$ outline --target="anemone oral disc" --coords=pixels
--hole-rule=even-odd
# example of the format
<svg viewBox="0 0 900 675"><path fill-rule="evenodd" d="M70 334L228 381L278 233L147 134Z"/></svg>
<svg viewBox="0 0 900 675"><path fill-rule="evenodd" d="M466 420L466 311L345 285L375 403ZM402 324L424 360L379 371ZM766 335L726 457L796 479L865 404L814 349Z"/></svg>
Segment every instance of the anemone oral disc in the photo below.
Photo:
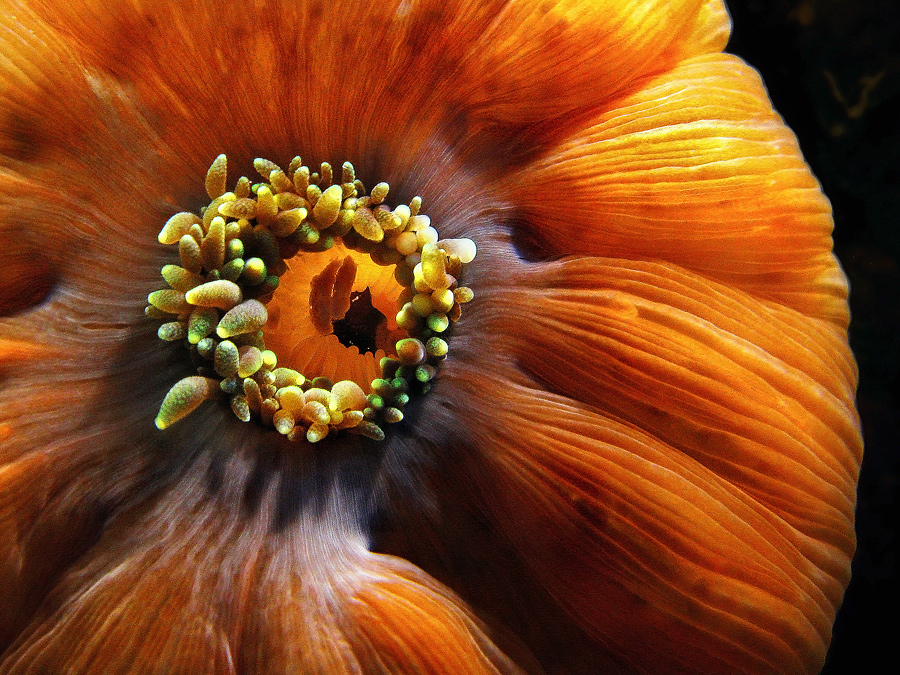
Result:
<svg viewBox="0 0 900 675"><path fill-rule="evenodd" d="M476 257L476 244L468 239L440 239L428 216L422 213L420 196L392 209L385 204L391 187L379 182L368 194L349 161L341 165L341 182L333 184L333 168L324 162L316 173L295 157L285 173L276 163L258 157L253 165L264 181L256 184L241 176L232 192L227 192L227 158L223 153L212 162L204 185L211 202L197 214L182 212L170 217L157 237L162 244L178 246L180 265L166 264L161 272L169 287L150 293L146 315L164 321L157 334L167 342L187 341L196 370L174 385L164 399L155 424L162 430L186 417L208 399L227 398L234 415L243 422L255 421L294 441L316 442L344 429L379 441L385 437L384 426L401 422L410 396L425 395L449 351L446 330L461 316L461 305L473 299L472 290L458 283L464 267ZM377 376L367 382L306 375L278 364L279 356L265 346L266 334L280 319L267 310L293 258L328 251L338 245L349 254L331 261L309 280L309 315L313 333L337 337L361 354L378 329L383 343L385 316L371 305L369 290L352 292L361 255L376 265L393 268L393 281L400 290L389 322L401 336L393 347L395 355L379 359Z"/></svg>

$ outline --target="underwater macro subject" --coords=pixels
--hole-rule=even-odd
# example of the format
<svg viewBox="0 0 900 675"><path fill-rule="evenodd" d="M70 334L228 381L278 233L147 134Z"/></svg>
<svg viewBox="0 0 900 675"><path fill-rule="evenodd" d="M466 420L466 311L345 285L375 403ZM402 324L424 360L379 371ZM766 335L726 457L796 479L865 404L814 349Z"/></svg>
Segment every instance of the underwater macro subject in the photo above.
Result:
<svg viewBox="0 0 900 675"><path fill-rule="evenodd" d="M854 401L858 371L847 342L847 282L833 253L831 207L753 69L724 50L731 22L721 0L491 0L281 1L0 0L0 247L7 265L0 287L0 673L662 673L817 673L822 667L855 552L854 509L862 442Z"/></svg>

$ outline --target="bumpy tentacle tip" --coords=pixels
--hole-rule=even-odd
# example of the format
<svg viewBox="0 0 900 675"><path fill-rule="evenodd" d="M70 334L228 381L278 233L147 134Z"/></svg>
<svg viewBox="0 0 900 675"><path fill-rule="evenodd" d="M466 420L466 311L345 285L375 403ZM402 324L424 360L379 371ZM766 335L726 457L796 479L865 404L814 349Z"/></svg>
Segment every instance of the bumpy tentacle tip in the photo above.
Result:
<svg viewBox="0 0 900 675"><path fill-rule="evenodd" d="M207 282L188 291L184 296L185 301L191 305L203 307L211 307L225 310L229 310L238 305L243 299L241 288L236 283L222 279Z"/></svg>
<svg viewBox="0 0 900 675"><path fill-rule="evenodd" d="M219 390L218 382L211 378L196 376L190 376L182 379L169 390L165 397L155 420L156 427L161 430L168 428L194 411L205 401L214 398Z"/></svg>
<svg viewBox="0 0 900 675"><path fill-rule="evenodd" d="M174 215L166 222L158 236L158 241L163 244L168 245L178 243L182 236L188 234L192 225L202 223L202 220L194 214L185 212L181 212Z"/></svg>
<svg viewBox="0 0 900 675"><path fill-rule="evenodd" d="M216 157L206 175L205 184L206 192L210 199L216 199L222 196L226 190L227 168L227 159L225 154L221 154Z"/></svg>
<svg viewBox="0 0 900 675"><path fill-rule="evenodd" d="M268 320L268 315L265 305L257 300L250 299L230 309L219 322L216 328L216 334L222 338L228 338L238 335L254 332L263 328Z"/></svg>

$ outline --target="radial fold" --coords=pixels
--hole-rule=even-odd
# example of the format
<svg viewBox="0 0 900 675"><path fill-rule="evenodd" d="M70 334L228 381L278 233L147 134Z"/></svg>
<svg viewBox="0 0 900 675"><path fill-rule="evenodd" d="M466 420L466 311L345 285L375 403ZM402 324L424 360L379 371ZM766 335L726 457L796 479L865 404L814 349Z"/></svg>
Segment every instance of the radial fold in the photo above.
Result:
<svg viewBox="0 0 900 675"><path fill-rule="evenodd" d="M0 202L0 249L4 256L4 277L0 285L0 317L7 316L23 311L40 303L51 290L56 280L56 275L52 265L42 253L43 243L28 231L12 224L15 218L15 209L6 207ZM3 358L3 350L0 346L0 362Z"/></svg>
<svg viewBox="0 0 900 675"><path fill-rule="evenodd" d="M143 110L165 143L182 158L184 168L202 177L210 147L220 149L243 164L260 154L279 160L286 145L331 162L372 155L368 150L378 147L378 160L356 165L363 176L390 166L391 172L378 175L400 190L414 169L422 173L418 185L433 179L439 189L442 173L452 169L450 163L424 160L488 125L532 125L581 109L611 106L644 76L668 70L684 58L721 49L727 40L730 22L721 0L582 0L477 2L472 0L369 3L347 19L345 6L332 3L254 3L254 21L248 21L244 5L211 6L198 0L171 5L141 1L113 6L96 0L77 0L64 4L35 0L33 9L56 27L88 65L122 85L118 95ZM208 40L212 32L230 36L226 41ZM183 68L183 54L192 53L191 68ZM235 63L253 63L253 68L234 68ZM252 144L244 130L255 129ZM348 86L364 78L366 86Z"/></svg>
<svg viewBox="0 0 900 675"><path fill-rule="evenodd" d="M39 0L29 4L59 31L87 65L119 85L117 96L146 115L156 134L180 157L180 172L194 185L201 181L212 157L223 151L243 172L260 155L286 164L294 153L339 166L345 160L353 161L364 183L375 176L390 183L393 192L404 191L405 181L418 172L417 189L435 173L452 170L452 162L422 159L430 154L443 153L460 132L457 65L494 18L503 0L459 2L406 2L402 0L361 4L349 13L344 3L266 2L212 4L199 0L168 4L142 0L112 4L98 0L76 0L68 5ZM184 54L191 54L190 67L184 67ZM221 40L210 39L212 35L228 36Z"/></svg>
<svg viewBox="0 0 900 675"><path fill-rule="evenodd" d="M360 507L348 496L317 494L323 509L303 511L289 523L277 524L278 493L297 486L282 486L274 473L252 508L247 508L248 468L239 458L201 457L158 496L119 514L94 547L63 577L4 656L0 673L50 672L235 673L444 673L449 663L468 673L519 673L518 669L490 640L481 624L454 593L406 561L367 552L364 538L348 514ZM208 480L212 472L220 476L215 489Z"/></svg>
<svg viewBox="0 0 900 675"><path fill-rule="evenodd" d="M747 673L816 673L821 666L846 575L836 580L799 551L799 535L765 505L685 453L633 426L601 414L578 402L550 393L500 369L491 373L498 386L467 388L471 438L479 452L479 485L485 486L481 504L549 592L585 629L636 672ZM840 552L830 554L846 568L849 558Z"/></svg>
<svg viewBox="0 0 900 675"><path fill-rule="evenodd" d="M55 350L42 343L34 341L0 337L0 368L9 364L41 358L54 355Z"/></svg>
<svg viewBox="0 0 900 675"><path fill-rule="evenodd" d="M721 51L725 49L730 37L732 24L726 5L720 0L705 0L699 9L698 14L693 24L691 35L676 47L683 58Z"/></svg>
<svg viewBox="0 0 900 675"><path fill-rule="evenodd" d="M0 240L11 239L12 263L24 273L6 285L3 294L17 291L12 310L21 312L46 298L68 300L74 286L73 278L121 274L124 266L154 249L152 235L172 212L172 200L182 196L173 179L184 171L183 164L160 139L143 114L148 112L133 101L120 83L82 60L78 44L65 40L60 32L47 26L53 12L43 15L29 3L5 2L0 19L0 166ZM134 269L136 277L149 273L143 265Z"/></svg>
<svg viewBox="0 0 900 675"><path fill-rule="evenodd" d="M283 637L280 643L271 636L263 639L267 650L255 655L254 672L285 672L279 666L304 663L309 672L316 671L315 664L327 656L331 664L323 672L352 672L395 674L466 672L474 675L522 672L490 640L483 627L454 593L408 562L389 556L373 554L354 544L329 561L324 561L302 573L302 581L278 562L278 553L258 589L260 600L258 621L253 634L261 636L270 631ZM297 627L309 623L314 617L318 630L307 630L305 636L297 636Z"/></svg>
<svg viewBox="0 0 900 675"><path fill-rule="evenodd" d="M772 109L758 75L734 56L718 54L690 59L669 72L650 79L614 107L600 114L582 131L508 179L508 190L524 221L519 234L546 256L573 254L670 261L763 298L775 300L811 316L825 318L844 328L847 323L847 283L831 251L831 208L804 161L792 133Z"/></svg>
<svg viewBox="0 0 900 675"><path fill-rule="evenodd" d="M529 0L506 3L491 25L474 43L463 66L461 84L475 116L504 124L536 123L585 107L610 107L618 95L643 76L667 70L686 57L721 49L727 39L729 19L720 0L558 0L547 2Z"/></svg>
<svg viewBox="0 0 900 675"><path fill-rule="evenodd" d="M34 559L32 547L35 538L32 526L47 503L46 469L47 459L42 455L36 454L29 457L0 465L0 548L3 552L0 565L0 606L5 607L0 617L0 651L11 641L25 614L34 609L32 586L34 582L34 567L47 559ZM45 546L50 542L39 542Z"/></svg>
<svg viewBox="0 0 900 675"><path fill-rule="evenodd" d="M219 521L211 511L176 512L160 515L153 528L112 541L108 534L80 565L69 572L7 654L0 668L1 673L50 672L85 672L208 673L236 673L227 638L222 634L216 611L199 592L211 593L223 552L217 544L233 535L233 525Z"/></svg>
<svg viewBox="0 0 900 675"><path fill-rule="evenodd" d="M462 672L476 674L520 673L519 668L492 643L484 628L457 595L405 560L366 551L359 536L347 536L347 541L337 542L341 535L302 543L299 539L270 551L257 583L247 590L251 615L244 626L242 660L252 672L276 674L299 668L304 672L405 674Z"/></svg>
<svg viewBox="0 0 900 675"><path fill-rule="evenodd" d="M609 260L576 259L548 265L507 296L506 309L509 313L500 331L511 336L520 365L555 391L585 402L604 414L634 425L715 472L736 490L753 497L796 530L795 546L839 583L847 583L854 544L853 509L862 445L854 400L856 370L845 339L826 322L814 320L668 265ZM831 588L832 602L840 600L840 585ZM524 322L531 327L526 341L519 327Z"/></svg>

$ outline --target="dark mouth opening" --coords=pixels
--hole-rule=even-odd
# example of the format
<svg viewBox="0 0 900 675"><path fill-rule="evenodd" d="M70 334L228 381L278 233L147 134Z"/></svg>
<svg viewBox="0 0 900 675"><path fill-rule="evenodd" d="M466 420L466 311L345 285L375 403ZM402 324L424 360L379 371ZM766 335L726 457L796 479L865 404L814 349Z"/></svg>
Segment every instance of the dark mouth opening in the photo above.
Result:
<svg viewBox="0 0 900 675"><path fill-rule="evenodd" d="M357 347L361 354L368 353L375 353L377 349L377 333L386 323L386 316L373 306L370 288L367 288L360 292L351 292L350 297L350 306L343 318L332 322L333 332L343 346L348 347Z"/></svg>

